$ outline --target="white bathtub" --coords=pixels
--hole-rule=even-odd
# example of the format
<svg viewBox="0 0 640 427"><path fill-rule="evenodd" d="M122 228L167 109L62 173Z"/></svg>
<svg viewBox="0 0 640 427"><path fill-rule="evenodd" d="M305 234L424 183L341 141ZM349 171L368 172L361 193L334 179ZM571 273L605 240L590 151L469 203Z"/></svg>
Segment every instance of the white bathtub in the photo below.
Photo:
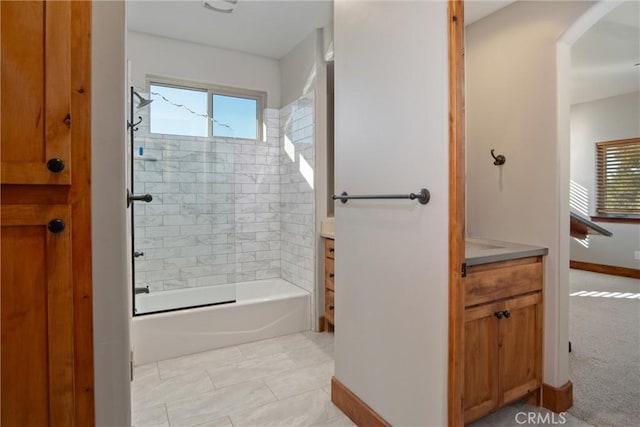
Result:
<svg viewBox="0 0 640 427"><path fill-rule="evenodd" d="M310 329L310 293L282 279L270 279L235 284L236 303L232 303L170 312L137 316L132 319L132 334L134 357L134 364L138 365L214 349L298 332ZM197 292L210 292L212 287L204 287L173 291L152 293L137 299L137 305L145 305L149 307L165 307L164 299L174 300L194 297L198 300ZM191 295L175 295L182 293Z"/></svg>

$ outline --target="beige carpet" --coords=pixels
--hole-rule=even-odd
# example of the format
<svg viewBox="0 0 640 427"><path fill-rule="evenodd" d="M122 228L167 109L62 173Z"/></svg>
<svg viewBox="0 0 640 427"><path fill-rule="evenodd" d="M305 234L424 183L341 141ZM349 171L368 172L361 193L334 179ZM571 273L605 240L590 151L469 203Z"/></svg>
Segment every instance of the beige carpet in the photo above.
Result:
<svg viewBox="0 0 640 427"><path fill-rule="evenodd" d="M640 297L640 280L630 279L576 270L571 270L570 279L570 311L569 337L573 347L570 356L570 378L573 383L574 406L568 411L574 416L595 426L640 426ZM600 291L595 294L583 295L594 291Z"/></svg>

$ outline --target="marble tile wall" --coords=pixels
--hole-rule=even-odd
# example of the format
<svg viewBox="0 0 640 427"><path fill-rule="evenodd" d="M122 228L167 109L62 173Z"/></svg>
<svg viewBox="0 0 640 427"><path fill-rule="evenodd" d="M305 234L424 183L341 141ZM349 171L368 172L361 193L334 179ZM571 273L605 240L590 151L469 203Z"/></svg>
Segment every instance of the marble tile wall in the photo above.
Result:
<svg viewBox="0 0 640 427"><path fill-rule="evenodd" d="M314 178L315 158L314 135L314 95L312 91L280 110L280 131L281 139L280 166L281 261L281 277L313 293L314 289Z"/></svg>
<svg viewBox="0 0 640 427"><path fill-rule="evenodd" d="M269 108L265 112L267 141L237 140L230 138L210 138L149 134L146 116L135 135L134 152L135 171L134 178L136 194L149 193L155 197L150 204L137 203L135 207L135 248L145 254L136 260L136 284L157 291L188 287L205 286L276 277L280 277L280 225L279 112Z"/></svg>
<svg viewBox="0 0 640 427"><path fill-rule="evenodd" d="M135 169L134 180L136 194L149 193L155 197L150 204L139 203L135 204L135 248L145 254L136 261L136 286L149 286L151 291L223 284L280 277L314 293L314 192L313 185L315 161L314 134L314 97L311 93L280 109L265 109L266 141L150 134L148 127L147 111L141 111L143 121L135 135L134 154Z"/></svg>

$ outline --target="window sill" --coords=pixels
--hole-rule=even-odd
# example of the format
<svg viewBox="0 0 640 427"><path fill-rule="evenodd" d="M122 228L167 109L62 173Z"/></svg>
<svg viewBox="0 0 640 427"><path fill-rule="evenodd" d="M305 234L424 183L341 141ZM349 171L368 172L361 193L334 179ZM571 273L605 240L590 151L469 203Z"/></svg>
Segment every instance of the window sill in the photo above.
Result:
<svg viewBox="0 0 640 427"><path fill-rule="evenodd" d="M640 224L640 215L631 214L629 215L619 216L601 215L591 216L591 221L596 222L619 223Z"/></svg>

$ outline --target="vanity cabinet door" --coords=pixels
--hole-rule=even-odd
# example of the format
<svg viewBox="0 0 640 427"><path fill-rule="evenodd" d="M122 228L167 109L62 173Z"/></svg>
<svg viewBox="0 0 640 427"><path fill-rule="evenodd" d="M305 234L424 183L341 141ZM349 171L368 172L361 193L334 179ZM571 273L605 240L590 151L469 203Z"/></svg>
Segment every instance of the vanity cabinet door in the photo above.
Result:
<svg viewBox="0 0 640 427"><path fill-rule="evenodd" d="M465 349L463 405L464 413L464 422L469 423L494 410L498 406L499 390L499 378L497 354L499 335L499 321L495 313L502 310L502 304L487 304L473 308L465 309Z"/></svg>
<svg viewBox="0 0 640 427"><path fill-rule="evenodd" d="M505 301L503 312L509 314L499 321L500 331L499 355L500 363L500 405L516 400L541 387L542 365L542 294L538 292Z"/></svg>
<svg viewBox="0 0 640 427"><path fill-rule="evenodd" d="M324 320L324 330L329 331L333 330L335 322L334 291L335 293L335 272L334 268L335 262L335 243L334 239L326 238L324 240L324 252L325 256L324 261L324 280L325 289Z"/></svg>

